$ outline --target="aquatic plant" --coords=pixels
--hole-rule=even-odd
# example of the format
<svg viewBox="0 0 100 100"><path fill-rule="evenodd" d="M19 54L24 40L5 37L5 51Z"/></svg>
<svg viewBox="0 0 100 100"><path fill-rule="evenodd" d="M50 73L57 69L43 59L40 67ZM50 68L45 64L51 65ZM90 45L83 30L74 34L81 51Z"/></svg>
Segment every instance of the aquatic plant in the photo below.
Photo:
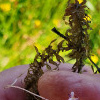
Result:
<svg viewBox="0 0 100 100"><path fill-rule="evenodd" d="M64 64L64 58L60 56L60 52L71 50L71 53L68 54L68 58L69 57L72 59L76 59L76 61L72 68L72 71L75 72L81 73L82 69L85 64L84 65L84 60L88 58L96 67L98 72L100 73L100 71L98 67L91 59L91 51L89 43L89 39L88 30L90 30L91 29L89 25L90 22L91 24L91 21L88 21L88 14L86 13L86 9L88 9L86 5L85 6L86 0L83 0L83 2L79 3L79 1L77 0L73 3L69 2L72 0L69 0L68 3L68 4L65 10L65 13L63 18L65 22L65 24L70 26L70 28L66 30L65 36L61 33L54 27L52 30L54 32L58 35L64 39L57 44L57 49L53 49L52 43L56 41L56 39L55 39L52 41L51 42L47 48L45 48L41 54L36 46L35 45L35 49L37 53L34 59L33 63L30 64L30 68L28 70L27 77L26 75L24 82L25 80L25 89L30 91L34 93L39 95L37 87L37 84L39 79L42 75L44 73L42 69L43 66L46 66L48 70L59 70L59 66L62 61ZM40 100L40 98L33 96L29 94L28 95L28 100ZM54 69L51 68L50 64L56 65ZM67 16L69 20L67 23L66 18ZM54 57L56 57L56 61L53 60ZM64 45L63 44L63 43L67 45L66 46Z"/></svg>

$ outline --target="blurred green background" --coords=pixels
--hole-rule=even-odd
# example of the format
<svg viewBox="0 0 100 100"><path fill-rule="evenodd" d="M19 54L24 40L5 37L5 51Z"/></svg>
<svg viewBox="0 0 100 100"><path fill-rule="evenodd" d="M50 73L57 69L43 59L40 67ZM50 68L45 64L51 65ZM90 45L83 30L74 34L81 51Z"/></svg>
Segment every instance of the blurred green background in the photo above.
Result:
<svg viewBox="0 0 100 100"><path fill-rule="evenodd" d="M24 64L28 64L32 62L36 53L34 47L34 45L37 46L40 51L41 51L46 47L49 45L50 41L56 38L57 38L57 40L54 44L54 48L61 40L62 39L50 30L54 27L55 27L62 33L64 33L67 28L67 27L62 19L66 7L67 1L68 0L0 0L0 71L7 69L11 67ZM89 31L91 41L91 45L93 53L94 56L92 58L95 63L100 66L100 41L100 0L87 0L87 5L89 9L90 7L89 14L89 15L92 21L91 26L94 29L91 31ZM61 55L66 56L68 52L66 54L64 53ZM87 59L87 64L92 64L88 61ZM82 2L82 0L79 0L79 2ZM70 62L73 63L73 61Z"/></svg>

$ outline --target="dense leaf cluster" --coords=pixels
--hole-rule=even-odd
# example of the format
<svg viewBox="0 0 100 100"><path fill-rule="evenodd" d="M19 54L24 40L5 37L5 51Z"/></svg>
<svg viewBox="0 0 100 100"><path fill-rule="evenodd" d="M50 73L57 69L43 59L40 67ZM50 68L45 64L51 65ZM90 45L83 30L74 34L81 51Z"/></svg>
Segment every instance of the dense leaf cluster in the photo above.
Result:
<svg viewBox="0 0 100 100"><path fill-rule="evenodd" d="M70 29L67 30L65 34L65 35L68 39L67 38L68 43L68 47L73 50L72 51L69 55L69 57L70 57L77 60L76 61L76 62L73 67L73 71L79 70L78 71L79 73L84 65L83 61L85 61L83 60L90 56L89 38L89 36L87 30L90 29L89 23L91 22L89 21L88 21L87 17L88 15L86 13L85 8L87 8L86 4L85 6L86 0L84 0L80 5L78 1L79 0L75 0L75 3L71 3L71 5L69 2L67 9L66 7L64 18L67 16L69 16L69 21ZM70 32L70 36L69 34Z"/></svg>
<svg viewBox="0 0 100 100"><path fill-rule="evenodd" d="M25 88L30 91L35 93L38 94L37 85L38 80L43 73L42 67L45 66L47 67L47 69L51 70L51 68L50 64L56 65L55 66L54 70L59 69L59 67L58 67L61 62L64 62L64 60L59 54L59 52L64 50L65 49L67 48L65 47L66 48L61 47L64 45L62 45L64 41L63 39L57 46L57 49L55 50L53 49L51 44L55 41L56 41L56 39L52 41L51 41L50 45L46 48L45 49L42 53L39 52L37 47L35 45L35 49L37 53L34 59L34 62L30 64L30 69L29 67L27 75L26 77L24 81L25 81ZM34 99L35 100L36 98L36 100L40 98L30 96L30 95L28 96L29 100L33 100L33 97ZM56 58L58 62L54 61L53 62L53 57L57 57Z"/></svg>
<svg viewBox="0 0 100 100"><path fill-rule="evenodd" d="M65 11L64 17L63 17L66 24L70 26L69 30L68 28L65 34L65 36L63 35L54 28L53 31L66 40L67 42L68 49L66 49L66 51L68 50L72 50L70 54L68 56L73 59L76 59L76 61L72 68L74 72L77 71L79 72L77 73L80 73L82 69L83 65L84 67L84 62L83 62L86 58L90 57L90 53L89 40L89 36L87 30L90 29L89 23L91 22L87 20L88 15L86 13L85 8L87 8L86 4L85 6L86 0L84 0L80 5L78 1L79 0L75 0L75 3L70 3L70 0L69 1L68 5ZM69 17L69 22L66 22L66 17Z"/></svg>
<svg viewBox="0 0 100 100"><path fill-rule="evenodd" d="M40 77L43 73L42 67L45 66L47 67L47 69L51 70L51 68L50 64L56 65L55 66L55 70L59 69L59 65L62 61L64 64L64 58L59 55L60 51L65 51L72 50L70 51L72 52L67 55L72 59L76 59L76 61L72 68L73 72L76 72L81 73L82 68L84 65L84 60L87 58L89 58L92 63L90 56L91 56L90 52L89 41L89 36L87 30L90 29L89 23L91 22L87 20L88 14L87 16L86 12L85 8L87 8L86 4L85 6L86 0L83 0L83 2L79 4L78 0L75 0L75 3L70 3L70 0L69 0L68 5L65 11L64 18L65 23L69 25L71 27L66 31L65 35L62 34L58 31L57 31L55 27L51 30L54 32L59 35L59 36L63 38L63 40L57 44L57 49L53 49L52 43L56 41L56 39L52 41L51 42L47 48L41 53L39 51L37 47L35 45L35 49L37 53L34 59L34 62L30 64L30 68L28 70L27 77L26 75L25 82L25 88L30 91L35 93L38 94L37 85L37 83ZM29 95L29 100L39 100L39 98L33 97ZM66 17L69 17L69 21L67 23L66 21ZM56 59L56 61L53 60L54 56ZM62 44L65 42L66 46Z"/></svg>

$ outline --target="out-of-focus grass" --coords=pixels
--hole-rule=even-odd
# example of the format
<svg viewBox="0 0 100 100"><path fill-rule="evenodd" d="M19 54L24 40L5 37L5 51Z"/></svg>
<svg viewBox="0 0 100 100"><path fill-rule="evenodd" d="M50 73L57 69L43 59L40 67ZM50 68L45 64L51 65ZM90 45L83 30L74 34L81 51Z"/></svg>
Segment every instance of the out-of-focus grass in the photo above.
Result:
<svg viewBox="0 0 100 100"><path fill-rule="evenodd" d="M63 18L65 7L66 9L67 0L62 0L64 1L58 0L32 0L34 1L30 0L0 0L0 71L1 71L14 66L24 64L28 64L32 62L34 58L35 54L34 45L37 46L40 51L41 51L46 47L47 47L51 40L57 38L57 40L54 44L54 47L56 47L56 44L62 39L50 30L54 27L56 27L58 28L60 32L64 33L66 31L67 27L62 19L62 16ZM96 63L100 65L99 61L100 55L100 17L99 19L100 13L100 2L99 0L93 1L95 0L87 0L87 5L90 9L89 14L91 16L91 20L92 20L91 26L93 29L93 31L89 31L90 35L91 42L91 46L93 51L93 55L94 53L96 57L92 58L92 59L96 59L97 56L98 61ZM65 56L69 52L61 54L61 55ZM80 2L83 0L79 0ZM89 63L89 61L86 62Z"/></svg>

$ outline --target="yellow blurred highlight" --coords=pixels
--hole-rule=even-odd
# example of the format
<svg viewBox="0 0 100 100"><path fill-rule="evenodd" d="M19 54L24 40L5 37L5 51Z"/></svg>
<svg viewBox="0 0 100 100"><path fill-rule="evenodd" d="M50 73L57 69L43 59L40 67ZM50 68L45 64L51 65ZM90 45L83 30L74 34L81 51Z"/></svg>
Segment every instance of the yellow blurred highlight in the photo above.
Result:
<svg viewBox="0 0 100 100"><path fill-rule="evenodd" d="M98 58L96 55L92 55L94 56L91 56L91 60L95 63L97 63L99 59Z"/></svg>
<svg viewBox="0 0 100 100"><path fill-rule="evenodd" d="M84 19L90 21L91 19L91 15L88 14Z"/></svg>
<svg viewBox="0 0 100 100"><path fill-rule="evenodd" d="M98 55L100 55L100 48L98 48L97 51Z"/></svg>
<svg viewBox="0 0 100 100"><path fill-rule="evenodd" d="M1 61L1 67L4 66L5 67L8 63L10 59L8 57L4 57ZM1 68L0 67L0 69L1 69Z"/></svg>
<svg viewBox="0 0 100 100"><path fill-rule="evenodd" d="M53 22L54 25L58 27L60 26L60 20L58 19L54 19Z"/></svg>
<svg viewBox="0 0 100 100"><path fill-rule="evenodd" d="M78 0L79 2L79 4L83 2L83 0Z"/></svg>
<svg viewBox="0 0 100 100"><path fill-rule="evenodd" d="M19 48L20 44L19 40L18 42L17 40L13 45L12 50L17 50Z"/></svg>
<svg viewBox="0 0 100 100"><path fill-rule="evenodd" d="M11 4L9 3L2 3L4 4L0 4L0 9L5 12L7 12L11 10Z"/></svg>
<svg viewBox="0 0 100 100"><path fill-rule="evenodd" d="M17 0L10 0L10 2L15 2Z"/></svg>
<svg viewBox="0 0 100 100"><path fill-rule="evenodd" d="M34 43L34 47L35 45L38 49L40 51L44 49L44 47L38 43Z"/></svg>
<svg viewBox="0 0 100 100"><path fill-rule="evenodd" d="M36 28L40 27L41 25L41 21L39 20L35 20L35 22L34 23Z"/></svg>

